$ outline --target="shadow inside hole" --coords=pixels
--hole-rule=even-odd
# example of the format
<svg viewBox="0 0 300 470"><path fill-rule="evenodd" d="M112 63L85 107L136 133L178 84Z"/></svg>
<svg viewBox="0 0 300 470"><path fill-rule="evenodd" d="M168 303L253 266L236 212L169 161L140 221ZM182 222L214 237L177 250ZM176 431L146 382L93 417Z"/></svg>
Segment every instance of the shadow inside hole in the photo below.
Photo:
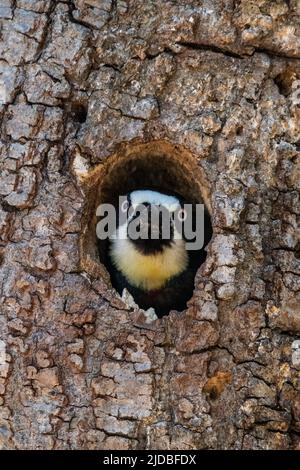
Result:
<svg viewBox="0 0 300 470"><path fill-rule="evenodd" d="M87 117L87 107L84 103L76 102L74 103L72 103L71 110L71 114L72 118L74 121L79 123L82 124L86 121Z"/></svg>
<svg viewBox="0 0 300 470"><path fill-rule="evenodd" d="M288 97L292 92L292 87L294 82L296 78L296 74L293 68L286 68L286 69L275 77L274 76L274 81L278 88L280 94L286 97Z"/></svg>
<svg viewBox="0 0 300 470"><path fill-rule="evenodd" d="M195 204L204 202L196 175L186 169L184 165L170 156L150 153L137 158L122 159L109 170L103 178L99 187L99 193L98 202L103 203L111 203L118 211L119 196L127 194L134 190L141 189L149 189L163 193L178 195L187 203ZM155 310L156 314L160 317L168 314L170 310L182 311L186 308L187 302L193 295L195 274L206 258L205 248L212 237L212 227L209 212L205 208L205 225L204 248L200 250L189 250L188 255L188 268L180 275L171 279L161 290L146 292L120 280L120 276L112 264L109 254L110 241L97 239L97 245L100 261L110 274L112 284L121 296L124 286L130 292L138 306L146 310L152 306Z"/></svg>

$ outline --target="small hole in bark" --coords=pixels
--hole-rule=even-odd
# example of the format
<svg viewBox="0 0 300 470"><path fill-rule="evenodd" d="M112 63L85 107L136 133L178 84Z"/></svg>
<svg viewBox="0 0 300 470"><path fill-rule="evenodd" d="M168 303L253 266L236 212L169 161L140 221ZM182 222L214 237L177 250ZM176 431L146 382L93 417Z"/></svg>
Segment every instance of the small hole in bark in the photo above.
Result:
<svg viewBox="0 0 300 470"><path fill-rule="evenodd" d="M80 123L81 124L85 122L87 117L87 106L84 104L79 102L75 102L74 104L73 102L71 109L71 113L73 120Z"/></svg>
<svg viewBox="0 0 300 470"><path fill-rule="evenodd" d="M6 212L12 213L17 212L20 210L17 207L13 206L12 206L6 201L2 199L1 203L2 205L3 210Z"/></svg>
<svg viewBox="0 0 300 470"><path fill-rule="evenodd" d="M295 164L297 164L300 157L298 153L296 154L291 157L291 161ZM298 150L296 146L297 153L298 151L299 153L299 148Z"/></svg>
<svg viewBox="0 0 300 470"><path fill-rule="evenodd" d="M210 217L209 191L206 179L202 169L197 164L195 158L187 151L163 142L150 144L142 144L133 146L108 159L107 164L99 166L99 176L94 172L92 176L94 180L90 190L90 194L94 201L90 206L91 216L87 223L86 237L83 241L83 250L89 250L91 256L95 261L98 255L97 263L101 270L101 277L105 277L104 272L114 288L122 295L124 287L130 293L134 301L140 308L147 310L152 307L157 315L161 317L168 314L170 310L183 311L193 294L195 273L206 258L206 248L188 252L187 265L177 276L172 276L161 288L145 289L132 285L128 276L121 273L115 266L110 255L111 241L94 239L94 234L99 219L95 218L96 208L102 203L109 203L119 208L119 196L127 195L133 191L146 189L169 195L173 195L191 204L202 203L205 207L205 241L204 246L206 247L212 236L212 227Z"/></svg>
<svg viewBox="0 0 300 470"><path fill-rule="evenodd" d="M286 97L290 95L292 91L292 86L293 82L296 78L296 75L294 71L290 69L286 69L281 73L277 75L274 79L274 81L278 88L280 94Z"/></svg>
<svg viewBox="0 0 300 470"><path fill-rule="evenodd" d="M213 387L210 392L209 394L209 398L213 400L216 400L218 397L218 391L216 387Z"/></svg>

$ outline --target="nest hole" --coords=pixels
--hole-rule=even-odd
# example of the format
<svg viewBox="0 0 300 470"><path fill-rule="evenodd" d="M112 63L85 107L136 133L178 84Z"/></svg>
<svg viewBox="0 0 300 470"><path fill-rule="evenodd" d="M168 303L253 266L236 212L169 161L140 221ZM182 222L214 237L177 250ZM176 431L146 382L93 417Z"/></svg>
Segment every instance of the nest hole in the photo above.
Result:
<svg viewBox="0 0 300 470"><path fill-rule="evenodd" d="M292 92L292 86L297 77L296 71L292 69L294 68L288 68L283 71L283 72L279 73L275 78L274 76L274 81L278 88L280 94L286 97L288 97Z"/></svg>
<svg viewBox="0 0 300 470"><path fill-rule="evenodd" d="M86 121L88 109L86 104L82 102L73 102L71 106L71 116L73 120L74 121L79 123L82 124Z"/></svg>
<svg viewBox="0 0 300 470"><path fill-rule="evenodd" d="M117 209L119 201L119 196L125 195L136 189L147 189L180 196L187 202L193 204L200 203L204 204L206 209L205 230L205 246L210 241L212 234L212 227L210 219L210 193L208 181L201 166L197 162L196 157L186 150L165 142L154 142L150 143L124 147L118 153L108 158L105 163L101 164L89 173L85 179L87 207L85 212L84 231L81 247L81 255L82 267L92 275L104 279L109 287L117 288L110 275L110 262L108 254L108 240L97 240L96 231L97 220L96 210L100 203L112 203ZM203 250L197 261L195 272L205 260L207 253ZM190 292L187 299L174 310L183 311L186 307L186 303L192 296L194 292ZM146 309L136 299L131 292L135 301L142 308ZM168 314L166 310L160 316Z"/></svg>

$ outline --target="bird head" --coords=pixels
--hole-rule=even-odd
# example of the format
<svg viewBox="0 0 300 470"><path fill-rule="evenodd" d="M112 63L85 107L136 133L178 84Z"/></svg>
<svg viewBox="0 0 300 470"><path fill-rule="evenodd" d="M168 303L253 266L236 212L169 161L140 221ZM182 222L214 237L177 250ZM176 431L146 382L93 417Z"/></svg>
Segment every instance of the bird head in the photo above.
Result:
<svg viewBox="0 0 300 470"><path fill-rule="evenodd" d="M163 287L170 278L181 273L187 267L188 257L185 247L185 241L177 230L174 221L175 212L181 210L181 203L177 197L150 190L137 190L129 193L123 210L127 212L126 221L118 227L112 241L110 252L111 259L116 268L121 271L132 285L147 290L154 290Z"/></svg>
<svg viewBox="0 0 300 470"><path fill-rule="evenodd" d="M181 208L179 200L174 196L167 195L153 191L134 191L128 195L128 211L127 234L128 239L134 246L136 250L145 255L154 255L163 252L167 247L171 247L174 242L175 237L178 236L173 220L175 212Z"/></svg>

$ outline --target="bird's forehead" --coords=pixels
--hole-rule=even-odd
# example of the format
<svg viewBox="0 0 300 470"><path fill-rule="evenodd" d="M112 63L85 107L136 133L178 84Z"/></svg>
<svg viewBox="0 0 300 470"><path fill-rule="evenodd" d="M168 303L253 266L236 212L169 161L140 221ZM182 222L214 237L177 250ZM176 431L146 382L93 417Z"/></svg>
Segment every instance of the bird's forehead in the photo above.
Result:
<svg viewBox="0 0 300 470"><path fill-rule="evenodd" d="M156 191L148 190L137 190L130 193L130 197L131 203L134 208L141 204L147 203L155 205L160 205L166 207L170 211L174 211L180 208L180 203L178 199L174 196L164 194Z"/></svg>

